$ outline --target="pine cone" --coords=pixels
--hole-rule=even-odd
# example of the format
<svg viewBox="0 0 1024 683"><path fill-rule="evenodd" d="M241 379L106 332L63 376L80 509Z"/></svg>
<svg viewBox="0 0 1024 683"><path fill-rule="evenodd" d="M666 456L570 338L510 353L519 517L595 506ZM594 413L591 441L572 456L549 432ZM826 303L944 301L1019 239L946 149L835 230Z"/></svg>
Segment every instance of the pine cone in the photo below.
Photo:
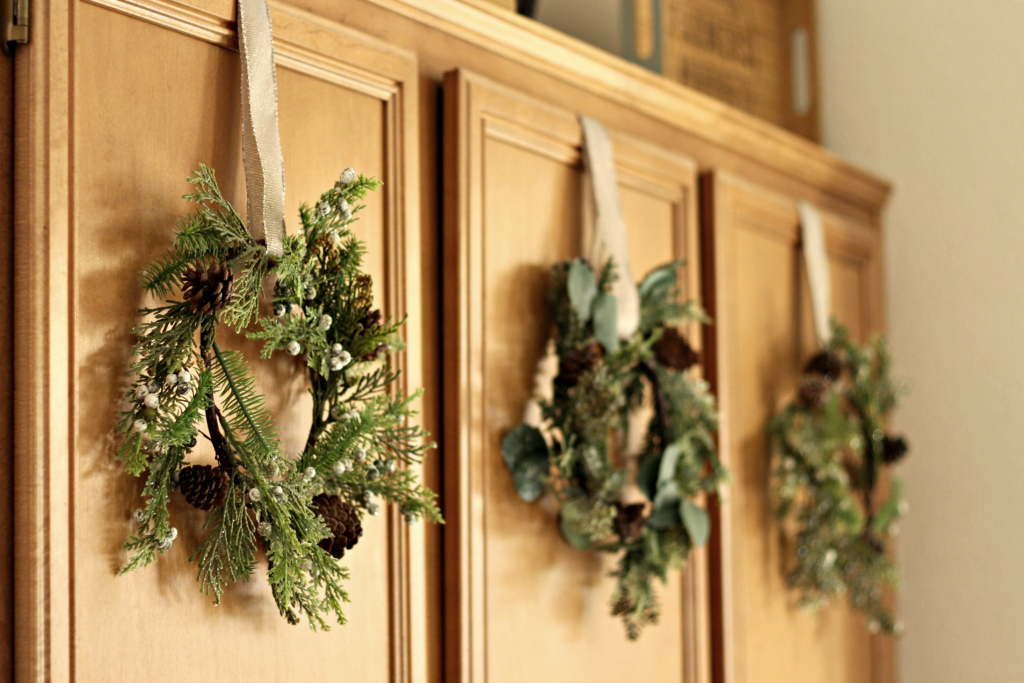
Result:
<svg viewBox="0 0 1024 683"><path fill-rule="evenodd" d="M362 361L373 361L378 359L382 353L383 353L387 350L388 346L387 344L378 344L378 346L372 351L362 356Z"/></svg>
<svg viewBox="0 0 1024 683"><path fill-rule="evenodd" d="M825 402L828 392L833 382L823 375L812 373L807 373L800 379L799 390L799 397L800 403L809 408L813 409L821 407Z"/></svg>
<svg viewBox="0 0 1024 683"><path fill-rule="evenodd" d="M568 355L560 359L560 371L554 382L561 388L569 389L577 385L581 376L595 367L603 357L603 351L600 344L595 343L583 348L578 348Z"/></svg>
<svg viewBox="0 0 1024 683"><path fill-rule="evenodd" d="M374 309L361 320L361 324L365 331L373 327L379 325L382 320L382 312L378 309Z"/></svg>
<svg viewBox="0 0 1024 683"><path fill-rule="evenodd" d="M347 549L351 549L358 541L363 532L358 514L355 508L342 500L339 496L332 494L319 494L313 499L312 504L314 512L322 517L333 536L320 541L319 545L337 559L341 559Z"/></svg>
<svg viewBox="0 0 1024 683"><path fill-rule="evenodd" d="M810 359L804 369L805 374L810 374L819 375L831 381L837 380L841 374L842 366L838 357L834 354L823 351L817 354Z"/></svg>
<svg viewBox="0 0 1024 683"><path fill-rule="evenodd" d="M231 301L233 286L233 271L225 264L215 264L208 267L200 265L187 269L183 276L182 294L185 300L189 301L193 312L197 314L215 314L225 308Z"/></svg>
<svg viewBox="0 0 1024 683"><path fill-rule="evenodd" d="M699 356L677 329L672 327L666 327L661 338L653 345L653 351L656 359L663 366L679 371L685 371L699 362Z"/></svg>
<svg viewBox="0 0 1024 683"><path fill-rule="evenodd" d="M904 437L891 437L887 435L883 440L883 461L887 464L895 464L904 458L909 449L909 445Z"/></svg>
<svg viewBox="0 0 1024 683"><path fill-rule="evenodd" d="M641 503L626 505L616 503L615 527L617 532L624 543L631 543L639 539L643 530L649 518L645 515L646 505Z"/></svg>
<svg viewBox="0 0 1024 683"><path fill-rule="evenodd" d="M200 509L208 511L223 504L226 496L229 479L228 475L219 467L212 467L208 465L192 465L181 469L179 475L179 489L189 504Z"/></svg>

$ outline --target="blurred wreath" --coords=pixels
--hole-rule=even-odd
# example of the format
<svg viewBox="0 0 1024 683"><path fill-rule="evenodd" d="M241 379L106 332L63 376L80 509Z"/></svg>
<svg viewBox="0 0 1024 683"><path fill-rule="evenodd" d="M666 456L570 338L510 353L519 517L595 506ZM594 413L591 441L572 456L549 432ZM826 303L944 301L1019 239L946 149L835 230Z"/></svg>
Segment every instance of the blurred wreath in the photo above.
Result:
<svg viewBox="0 0 1024 683"><path fill-rule="evenodd" d="M789 583L800 592L802 605L813 609L824 608L832 599L846 596L854 607L867 615L869 631L899 633L903 628L885 606L884 587L898 585L898 569L885 553L886 542L898 533L898 520L909 510L897 478L884 479L882 470L904 459L909 447L904 438L885 433L887 421L903 390L890 376L890 358L885 341L881 336L862 348L852 342L847 328L833 323L831 339L823 350L808 361L800 382L798 396L771 420L768 430L774 458L774 484L778 515L792 532L795 566L789 575ZM888 495L879 505L878 495L887 483Z"/></svg>
<svg viewBox="0 0 1024 683"><path fill-rule="evenodd" d="M589 263L577 258L554 267L549 297L554 326L551 344L558 366L548 373L549 397L540 400L541 425L520 424L502 439L502 454L520 496L528 503L537 500L546 490L560 502L559 522L562 535L572 546L618 555L617 582L612 599L612 612L623 619L629 639L636 639L644 625L656 622L660 611L654 587L655 577L665 582L669 569L681 566L691 548L706 544L710 530L709 514L698 504L703 493L715 491L726 476L712 440L718 424L715 406L706 383L686 372L700 359L676 326L692 321L706 322L706 317L696 302L680 303L676 283L681 261L653 270L640 285L640 326L631 339L620 341L617 332L617 304L610 290L616 274L611 260L597 274ZM631 430L642 430L639 451L627 454ZM654 414L641 425L645 408Z"/></svg>

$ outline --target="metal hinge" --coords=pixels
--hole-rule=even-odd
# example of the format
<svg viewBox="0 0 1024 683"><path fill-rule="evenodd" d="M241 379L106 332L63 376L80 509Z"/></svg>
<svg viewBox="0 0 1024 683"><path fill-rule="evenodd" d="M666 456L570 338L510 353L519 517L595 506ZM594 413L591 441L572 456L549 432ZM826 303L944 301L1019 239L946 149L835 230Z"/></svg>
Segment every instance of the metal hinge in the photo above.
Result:
<svg viewBox="0 0 1024 683"><path fill-rule="evenodd" d="M3 23L2 45L4 54L12 57L16 45L28 43L29 39L29 0L0 0L0 17Z"/></svg>

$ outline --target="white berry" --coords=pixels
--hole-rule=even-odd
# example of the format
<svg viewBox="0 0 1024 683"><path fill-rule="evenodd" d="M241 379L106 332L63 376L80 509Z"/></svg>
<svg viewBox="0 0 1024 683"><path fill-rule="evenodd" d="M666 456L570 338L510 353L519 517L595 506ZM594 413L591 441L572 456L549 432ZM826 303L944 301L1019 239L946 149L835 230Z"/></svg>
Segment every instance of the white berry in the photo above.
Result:
<svg viewBox="0 0 1024 683"><path fill-rule="evenodd" d="M249 499L253 502L259 502L262 497L261 493L258 488L253 488L249 490L248 495Z"/></svg>
<svg viewBox="0 0 1024 683"><path fill-rule="evenodd" d="M284 491L282 487L280 486L275 486L272 490L272 494L276 497L281 497L284 495Z"/></svg>
<svg viewBox="0 0 1024 683"><path fill-rule="evenodd" d="M349 469L348 460L342 459L336 463L332 468L332 470L335 474L339 476L345 473Z"/></svg>
<svg viewBox="0 0 1024 683"><path fill-rule="evenodd" d="M331 209L329 203L325 201L321 201L318 205L318 210L323 217L329 214Z"/></svg>
<svg viewBox="0 0 1024 683"><path fill-rule="evenodd" d="M268 521L264 521L259 523L258 528L258 532L261 536L265 538L270 536L272 532L272 526Z"/></svg>
<svg viewBox="0 0 1024 683"><path fill-rule="evenodd" d="M325 331L329 329L333 322L333 317L329 314L324 314L320 317L319 324L320 329Z"/></svg>
<svg viewBox="0 0 1024 683"><path fill-rule="evenodd" d="M274 306L274 315L277 317L282 317L286 315L287 311L287 306L279 303Z"/></svg>
<svg viewBox="0 0 1024 683"><path fill-rule="evenodd" d="M305 479L312 479L316 476L316 472L315 468L311 467L307 467L304 472Z"/></svg>
<svg viewBox="0 0 1024 683"><path fill-rule="evenodd" d="M344 170L341 174L339 179L340 185L348 185L352 183L356 180L357 174L354 168L349 167Z"/></svg>
<svg viewBox="0 0 1024 683"><path fill-rule="evenodd" d="M158 394L153 393L151 394L147 394L144 399L144 405L149 408L154 408L154 409L159 407L159 398Z"/></svg>
<svg viewBox="0 0 1024 683"><path fill-rule="evenodd" d="M303 569L307 571L312 571L313 568L313 564L311 560L305 560L302 564Z"/></svg>
<svg viewBox="0 0 1024 683"><path fill-rule="evenodd" d="M148 425L146 421L142 419L137 419L133 424L133 428L135 432L141 433L146 431Z"/></svg>
<svg viewBox="0 0 1024 683"><path fill-rule="evenodd" d="M351 354L347 351L343 350L336 355L336 359L341 365L341 367L345 367L351 362L352 358Z"/></svg>
<svg viewBox="0 0 1024 683"><path fill-rule="evenodd" d="M174 386L178 381L178 377L176 373L171 373L166 376L165 380L165 384L169 386Z"/></svg>
<svg viewBox="0 0 1024 683"><path fill-rule="evenodd" d="M286 347L287 353L293 356L300 354L301 348L299 342L293 340L288 343Z"/></svg>
<svg viewBox="0 0 1024 683"><path fill-rule="evenodd" d="M171 541L176 539L178 534L178 530L174 527L170 527L167 532L165 539Z"/></svg>
<svg viewBox="0 0 1024 683"><path fill-rule="evenodd" d="M189 384L192 378L190 372L184 369L178 372L178 381L183 384Z"/></svg>
<svg viewBox="0 0 1024 683"><path fill-rule="evenodd" d="M330 362L331 371L332 370L336 372L340 371L344 369L345 365L339 358L333 357Z"/></svg>
<svg viewBox="0 0 1024 683"><path fill-rule="evenodd" d="M148 516L145 510L141 509L136 509L133 514L133 518L137 523L141 524L147 521Z"/></svg>
<svg viewBox="0 0 1024 683"><path fill-rule="evenodd" d="M353 455L354 459L358 462L362 462L367 458L367 452L364 448L358 447L354 450Z"/></svg>
<svg viewBox="0 0 1024 683"><path fill-rule="evenodd" d="M150 393L146 385L140 385L136 387L134 394L137 399L142 399Z"/></svg>
<svg viewBox="0 0 1024 683"><path fill-rule="evenodd" d="M313 286L309 286L305 291L305 300L312 300L316 298L317 294L317 289Z"/></svg>
<svg viewBox="0 0 1024 683"><path fill-rule="evenodd" d="M334 343L331 347L330 351L331 355L336 356L340 356L344 350L342 345L339 343Z"/></svg>
<svg viewBox="0 0 1024 683"><path fill-rule="evenodd" d="M155 393L159 392L160 386L156 381L151 381L148 385L147 390L148 388L148 393Z"/></svg>
<svg viewBox="0 0 1024 683"><path fill-rule="evenodd" d="M378 505L372 503L366 507L369 514L375 516L380 513L380 509Z"/></svg>

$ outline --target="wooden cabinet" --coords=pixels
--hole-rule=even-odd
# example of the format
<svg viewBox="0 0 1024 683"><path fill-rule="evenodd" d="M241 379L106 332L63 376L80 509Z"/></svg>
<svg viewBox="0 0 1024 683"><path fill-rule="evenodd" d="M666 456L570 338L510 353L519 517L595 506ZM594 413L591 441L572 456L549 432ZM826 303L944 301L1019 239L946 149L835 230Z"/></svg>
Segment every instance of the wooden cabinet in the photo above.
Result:
<svg viewBox="0 0 1024 683"><path fill-rule="evenodd" d="M134 285L140 265L168 242L175 219L187 209L185 176L201 162L213 166L230 200L244 207L233 0L32 0L32 42L17 55L15 173L15 514L17 682L222 680L503 681L887 682L893 679L891 641L869 639L859 619L840 607L819 618L797 612L782 582L782 560L766 497L765 419L790 391L811 339L793 200L811 200L826 213L836 312L859 336L880 328L879 221L889 186L808 142L482 0L300 0L272 2L289 219L349 165L385 180L355 228L367 244L380 302L391 314L410 314L403 376L409 387L424 384L423 421L442 443L425 468L426 482L440 490L449 525L406 527L395 510L367 521L367 535L345 561L352 571L349 625L322 635L287 626L278 616L262 578L230 590L219 609L197 593L188 552L201 519L174 500L183 540L160 564L131 577L115 577L141 486L115 463L112 433L139 295ZM720 444L734 472L713 548L699 553L661 589L663 620L631 645L610 613L609 564L562 542L550 507L521 503L497 452L500 437L519 421L548 331L543 297L551 264L578 254L581 114L597 118L611 130L636 276L675 257L687 258L687 293L705 297L716 319L704 347L706 369L719 394L724 418ZM263 363L258 372L292 451L300 444L307 401L277 363Z"/></svg>
<svg viewBox="0 0 1024 683"><path fill-rule="evenodd" d="M321 635L280 618L264 577L265 561L249 584L233 585L218 608L195 588L196 566L187 561L201 534L202 515L172 495L171 515L181 534L172 551L155 565L131 576L116 576L143 483L125 474L116 460L113 432L140 299L136 276L145 262L168 245L176 219L190 208L180 197L190 190L185 178L202 162L214 167L226 196L242 211L245 206L239 119L239 65L233 25L210 13L172 4L110 1L33 8L33 43L18 56L18 316L17 603L18 681L263 681L351 679L382 682L411 680L424 646L413 644L412 623L423 623L422 567L409 564L414 542L396 509L366 520L366 535L344 562L351 569L349 626ZM286 214L294 231L300 201L314 201L348 164L385 181L354 228L368 244L368 270L377 282L376 295L389 314L420 319L419 286L417 71L414 55L291 8L276 7L273 14L277 52L281 134L288 188ZM276 414L286 452L295 453L304 442L309 409L304 390L287 364L257 361L258 380ZM420 356L411 354L404 363L404 381L411 389L421 381ZM260 346L236 338L229 343L257 360ZM418 328L410 327L410 347L420 347ZM212 454L197 448L195 461L212 460Z"/></svg>
<svg viewBox="0 0 1024 683"><path fill-rule="evenodd" d="M546 104L467 72L450 72L445 81L445 407L445 485L448 646L448 680L496 683L530 680L622 681L626 680L707 681L708 651L700 639L708 636L706 582L699 552L688 573L673 572L669 584L659 588L664 607L660 625L646 629L638 643L627 642L620 621L609 614L614 558L574 549L560 535L552 501L529 505L518 498L500 454L500 438L519 423L533 388L533 374L550 334L546 297L552 264L580 254L581 128L575 112ZM631 247L631 267L638 276L674 258L688 258L687 289L696 293L699 281L696 206L696 166L690 159L660 150L633 136L614 132L616 164Z"/></svg>
<svg viewBox="0 0 1024 683"><path fill-rule="evenodd" d="M751 683L763 681L859 683L891 680L891 638L869 635L863 617L841 602L816 615L800 611L784 577L790 558L784 554L769 492L769 463L766 425L771 416L793 395L803 364L816 350L809 294L800 246L800 230L794 199L725 173L713 173L704 178L703 203L707 305L716 323L707 330L708 371L721 409L720 451L732 475L718 515L713 567L719 642L717 679L729 683ZM824 219L832 282L832 314L861 341L882 328L880 238L878 226L826 211Z"/></svg>

